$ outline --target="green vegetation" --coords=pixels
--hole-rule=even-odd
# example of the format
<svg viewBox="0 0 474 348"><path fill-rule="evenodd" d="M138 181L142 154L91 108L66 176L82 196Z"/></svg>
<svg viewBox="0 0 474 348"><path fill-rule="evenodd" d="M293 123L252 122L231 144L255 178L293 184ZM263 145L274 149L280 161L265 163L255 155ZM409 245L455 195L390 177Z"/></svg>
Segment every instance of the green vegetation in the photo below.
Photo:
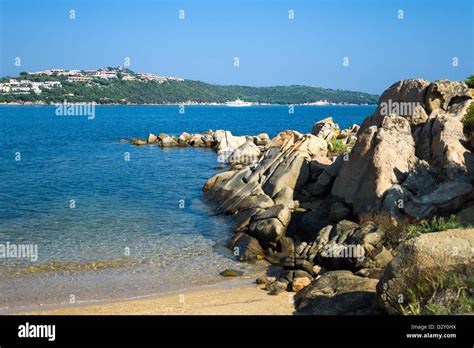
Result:
<svg viewBox="0 0 474 348"><path fill-rule="evenodd" d="M474 75L472 75L468 77L465 82L469 88L474 88Z"/></svg>
<svg viewBox="0 0 474 348"><path fill-rule="evenodd" d="M425 221L418 222L407 217L399 218L394 217L386 213L381 213L377 214L371 213L367 213L359 216L359 223L361 224L371 222L380 227L386 232L386 244L391 247L397 247L400 243L423 233L439 232L451 229L470 228L471 226L462 224L458 216L452 215L448 218L440 217L435 217L429 221L423 220Z"/></svg>
<svg viewBox="0 0 474 348"><path fill-rule="evenodd" d="M443 217L435 217L430 221L422 221L417 224L413 224L409 225L407 230L410 237L413 237L419 234L424 233L436 232L454 229L468 227L463 225L458 217L452 214L447 220Z"/></svg>
<svg viewBox="0 0 474 348"><path fill-rule="evenodd" d="M472 270L466 270L457 272L439 280L430 280L429 285L424 288L419 286L414 289L407 289L405 295L408 301L406 305L400 305L402 314L407 315L449 315L474 314L474 278Z"/></svg>
<svg viewBox="0 0 474 348"><path fill-rule="evenodd" d="M233 85L215 85L193 80L178 81L170 80L163 82L137 80L129 81L118 79L94 79L90 85L83 82L68 82L66 78L61 76L27 76L30 81L61 81L62 88L42 89L41 95L29 94L20 95L8 93L0 94L0 102L32 101L50 103L58 103L66 99L70 102L89 102L94 101L99 104L108 104L112 103L123 104L165 104L169 103L176 104L192 101L202 103L222 103L239 99L249 102L277 104L301 104L324 100L334 103L369 104L376 104L378 96L366 93L301 86L254 87ZM6 82L10 77L4 77L0 82Z"/></svg>
<svg viewBox="0 0 474 348"><path fill-rule="evenodd" d="M465 132L469 134L469 133L474 132L474 103L471 103L470 107L469 107L467 112L463 119L463 121Z"/></svg>
<svg viewBox="0 0 474 348"><path fill-rule="evenodd" d="M339 139L334 139L329 142L330 144L330 148L332 153L336 154L340 154L348 151L349 148L348 145L341 140Z"/></svg>
<svg viewBox="0 0 474 348"><path fill-rule="evenodd" d="M404 241L408 239L408 235L407 231L410 225L410 221L407 217L401 218L396 218L392 216L387 213L380 213L376 214L372 213L367 213L360 216L359 221L360 224L371 222L383 229L385 232L385 236L386 240L384 244L390 248L394 248Z"/></svg>

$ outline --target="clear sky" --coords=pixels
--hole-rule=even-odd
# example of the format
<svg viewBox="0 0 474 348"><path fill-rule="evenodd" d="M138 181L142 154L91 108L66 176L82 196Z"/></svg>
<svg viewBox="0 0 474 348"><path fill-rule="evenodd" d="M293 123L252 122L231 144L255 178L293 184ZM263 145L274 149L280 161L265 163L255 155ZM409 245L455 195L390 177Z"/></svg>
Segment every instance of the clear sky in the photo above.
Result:
<svg viewBox="0 0 474 348"><path fill-rule="evenodd" d="M405 78L447 79L462 80L474 72L473 32L474 0L325 0L259 0L167 0L75 0L0 0L0 60L0 76L15 75L22 71L33 71L51 68L84 69L123 65L125 57L129 57L131 70L206 81L211 83L262 86L299 84L380 93L393 82ZM240 57L240 67L234 67L234 57ZM21 66L15 66L15 57L21 57ZM349 66L343 66L343 57L349 57ZM179 10L184 10L185 19L179 19ZM70 9L75 10L75 19L70 19ZM289 10L294 10L294 19L289 19ZM458 66L453 66L453 56L458 58ZM403 19L398 19L399 10L403 10Z"/></svg>

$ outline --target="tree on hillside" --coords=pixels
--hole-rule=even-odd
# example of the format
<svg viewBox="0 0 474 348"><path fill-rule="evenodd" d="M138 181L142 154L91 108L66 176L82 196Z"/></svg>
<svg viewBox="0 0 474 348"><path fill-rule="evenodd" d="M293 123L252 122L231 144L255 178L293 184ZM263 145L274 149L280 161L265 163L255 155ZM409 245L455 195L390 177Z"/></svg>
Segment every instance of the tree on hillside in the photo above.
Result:
<svg viewBox="0 0 474 348"><path fill-rule="evenodd" d="M465 82L468 86L470 88L474 88L474 75L472 75L468 77Z"/></svg>

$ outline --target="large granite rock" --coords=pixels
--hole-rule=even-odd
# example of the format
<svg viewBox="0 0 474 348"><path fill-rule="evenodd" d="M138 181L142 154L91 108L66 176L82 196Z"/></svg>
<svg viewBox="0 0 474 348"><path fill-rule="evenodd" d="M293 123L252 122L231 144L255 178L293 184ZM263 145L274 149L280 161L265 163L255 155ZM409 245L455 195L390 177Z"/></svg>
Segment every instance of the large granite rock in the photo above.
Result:
<svg viewBox="0 0 474 348"><path fill-rule="evenodd" d="M229 248L232 249L233 253L239 261L245 261L250 262L254 261L260 257L263 257L264 252L258 241L244 233L236 233L229 243Z"/></svg>
<svg viewBox="0 0 474 348"><path fill-rule="evenodd" d="M452 230L443 232L427 233L410 240L402 245L397 255L387 266L377 286L377 303L381 309L390 314L401 314L401 307L409 304L408 290L430 288L433 283L459 271L465 267L473 269L474 265L474 229Z"/></svg>
<svg viewBox="0 0 474 348"><path fill-rule="evenodd" d="M419 116L420 110L417 106L424 108L425 104L425 97L430 84L428 81L420 79L412 79L408 80L401 80L397 82L384 91L379 100L378 106L374 114L366 119L361 126L361 131L365 131L368 127L376 126L377 128L381 127L385 117L391 115L397 115L406 119L410 125L415 124L420 124L420 117L423 119L424 115Z"/></svg>
<svg viewBox="0 0 474 348"><path fill-rule="evenodd" d="M228 148L232 148L235 149L244 144L247 142L247 138L244 136L234 136L230 131L218 130L214 132L214 139L217 144L215 148L217 152L218 151Z"/></svg>
<svg viewBox="0 0 474 348"><path fill-rule="evenodd" d="M243 165L249 165L256 164L261 156L262 155L258 147L252 141L247 141L232 152L228 158L227 161L234 165L238 164Z"/></svg>
<svg viewBox="0 0 474 348"><path fill-rule="evenodd" d="M380 212L387 194L405 180L417 161L415 154L415 144L411 133L411 129L407 120L398 116L388 116L383 119L382 125L378 128L374 126L369 127L359 135L358 141L350 155L349 161L344 161L332 189L332 194L338 199L352 206L354 214L360 214L371 211L376 213ZM392 202L385 203L395 204L397 200L392 197Z"/></svg>
<svg viewBox="0 0 474 348"><path fill-rule="evenodd" d="M350 206L355 214L387 212L391 215L400 216L406 214L417 220L428 219L436 215L443 214L447 215L455 213L462 207L474 200L474 191L470 183L474 177L474 157L463 130L462 119L472 101L472 93L463 82L437 81L430 83L424 80L402 80L385 91L380 99L378 108L373 115L365 120L358 134L358 140L348 160L343 163L341 169L332 186L332 193L335 198ZM314 184L315 192L319 188Z"/></svg>
<svg viewBox="0 0 474 348"><path fill-rule="evenodd" d="M431 83L426 93L425 106L428 114L437 109L441 109L445 111L459 116L465 113L472 97L471 91L465 83L461 82L445 80L441 80Z"/></svg>
<svg viewBox="0 0 474 348"><path fill-rule="evenodd" d="M284 235L289 221L290 211L295 206L293 198L301 189L309 178L309 163L313 157L327 155L327 145L325 141L313 135L303 135L297 132L286 131L281 133L269 143L263 156L255 167L245 167L228 176L218 176L206 183L204 191L218 203L221 210L228 214L236 214L248 209L261 209L266 210L275 205L274 199L278 201L278 205L274 209L264 212L253 218L248 227L248 233L255 237L265 245L274 245ZM278 211L275 216L266 216L267 213L271 215Z"/></svg>

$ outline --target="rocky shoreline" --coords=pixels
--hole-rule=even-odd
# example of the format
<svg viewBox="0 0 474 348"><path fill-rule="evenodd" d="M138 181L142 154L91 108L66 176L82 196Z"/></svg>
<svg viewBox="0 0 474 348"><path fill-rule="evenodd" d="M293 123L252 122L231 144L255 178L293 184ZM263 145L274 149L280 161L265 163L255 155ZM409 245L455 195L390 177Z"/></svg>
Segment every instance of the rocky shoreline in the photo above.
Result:
<svg viewBox="0 0 474 348"><path fill-rule="evenodd" d="M315 123L310 135L288 130L271 139L265 133L254 136L234 136L231 132L220 130L197 134L183 133L179 136L149 134L147 139L122 140L136 145L157 144L162 147L192 146L212 148L217 152L220 162L228 164L231 168L210 178L203 187L204 194L218 205L218 212L234 216L235 234L229 244L238 260L248 262L264 259L283 268L278 277L257 279L272 295L294 290L296 311L306 314L405 314L415 305L420 306L420 314L429 303L425 298L448 276L470 277L474 268L474 229L453 229L445 232L420 233L420 227L455 215L459 226L474 224L474 151L471 135L465 133L462 121L472 103L473 93L463 82L414 80L402 80L389 87L381 96L376 111L359 126L341 130L330 118ZM445 303L449 295L447 289L436 304Z"/></svg>

